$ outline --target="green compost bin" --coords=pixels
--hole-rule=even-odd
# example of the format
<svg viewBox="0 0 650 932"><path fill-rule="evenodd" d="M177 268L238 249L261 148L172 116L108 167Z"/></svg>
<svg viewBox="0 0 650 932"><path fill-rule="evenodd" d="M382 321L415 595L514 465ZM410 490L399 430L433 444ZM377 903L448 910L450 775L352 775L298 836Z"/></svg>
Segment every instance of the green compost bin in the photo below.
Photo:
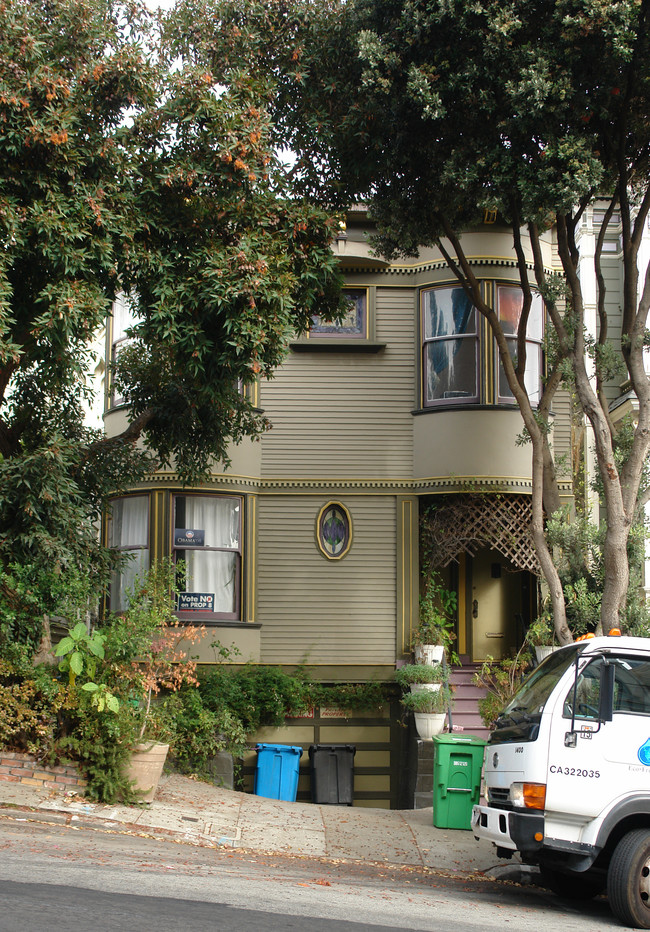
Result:
<svg viewBox="0 0 650 932"><path fill-rule="evenodd" d="M433 826L441 828L470 830L473 805L479 803L484 750L487 741L479 737L468 735L445 734L433 736L434 750L433 777Z"/></svg>

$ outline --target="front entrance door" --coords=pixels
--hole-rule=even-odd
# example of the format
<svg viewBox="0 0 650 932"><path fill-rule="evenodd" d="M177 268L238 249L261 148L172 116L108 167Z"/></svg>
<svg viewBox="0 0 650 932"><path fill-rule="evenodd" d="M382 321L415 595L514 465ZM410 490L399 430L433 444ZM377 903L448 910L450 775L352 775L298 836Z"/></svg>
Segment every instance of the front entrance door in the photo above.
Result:
<svg viewBox="0 0 650 932"><path fill-rule="evenodd" d="M475 557L467 560L469 577L467 586L468 598L467 615L470 653L472 661L481 662L489 656L497 660L512 656L521 645L522 633L521 619L527 617L529 609L527 592L531 575L515 567L497 551L487 549L477 553Z"/></svg>

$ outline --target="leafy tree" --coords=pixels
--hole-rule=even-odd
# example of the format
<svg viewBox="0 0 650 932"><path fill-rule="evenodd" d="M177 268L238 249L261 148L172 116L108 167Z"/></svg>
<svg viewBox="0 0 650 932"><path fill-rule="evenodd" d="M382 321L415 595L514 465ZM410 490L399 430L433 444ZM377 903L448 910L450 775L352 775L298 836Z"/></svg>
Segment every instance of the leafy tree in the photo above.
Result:
<svg viewBox="0 0 650 932"><path fill-rule="evenodd" d="M556 514L560 503L555 463L549 440L551 403L559 385L568 380L591 427L601 477L604 514L602 624L615 625L624 606L629 583L628 538L638 515L642 474L650 447L650 384L643 365L650 286L647 270L638 268L640 244L650 208L648 94L650 88L648 18L650 10L646 0L618 0L606 4L589 0L432 0L316 0L312 3L219 4L216 19L198 20L192 39L209 56L229 48L276 79L275 126L296 153L295 177L305 190L332 204L365 198L378 225L377 248L385 256L412 255L422 246L435 245L493 331L508 383L521 411L533 458L533 535L538 557L551 592L555 628L561 644L571 640L561 582L545 532L544 514ZM489 209L510 229L525 300L513 358L493 306L485 298L463 247L463 233L479 223ZM617 441L603 388L612 375L611 322L607 320L606 285L601 266L604 237L615 209L621 213L624 281L620 351L617 355L639 403L636 425L624 459L617 458ZM550 324L548 373L540 403L534 406L525 385L526 329L534 289L543 295ZM597 280L597 335L588 339L577 241L579 225L588 208L605 199L605 217L597 239L593 270ZM555 230L564 280L551 278L544 267L542 240L549 229Z"/></svg>
<svg viewBox="0 0 650 932"><path fill-rule="evenodd" d="M0 5L0 424L0 560L6 569L0 588L4 635L34 639L16 620L40 611L61 611L62 596L73 582L89 581L80 605L105 582L113 556L98 546L94 524L109 495L127 486L156 464L172 461L184 480L199 481L215 458L227 461L227 444L269 427L240 388L271 374L282 358L290 334L308 327L312 312L334 313L341 296L330 245L332 219L299 196L274 153L264 81L242 62L237 68L209 67L178 54L173 35L188 28L187 14L166 30L140 3L115 0L4 0ZM137 319L131 347L116 362L114 380L130 409L130 427L112 440L82 426L93 338L100 334L112 301L119 292L126 294ZM8 564L31 568L32 587L17 585Z"/></svg>

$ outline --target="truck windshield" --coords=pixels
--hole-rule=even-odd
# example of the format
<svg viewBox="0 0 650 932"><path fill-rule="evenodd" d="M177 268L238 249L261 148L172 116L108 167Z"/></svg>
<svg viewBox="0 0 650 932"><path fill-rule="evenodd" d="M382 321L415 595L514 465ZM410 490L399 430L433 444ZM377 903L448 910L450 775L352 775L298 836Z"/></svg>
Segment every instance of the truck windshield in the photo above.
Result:
<svg viewBox="0 0 650 932"><path fill-rule="evenodd" d="M579 653L584 649L584 644L574 644L551 654L531 673L497 719L491 742L536 740L539 724L544 707L550 695L560 679Z"/></svg>

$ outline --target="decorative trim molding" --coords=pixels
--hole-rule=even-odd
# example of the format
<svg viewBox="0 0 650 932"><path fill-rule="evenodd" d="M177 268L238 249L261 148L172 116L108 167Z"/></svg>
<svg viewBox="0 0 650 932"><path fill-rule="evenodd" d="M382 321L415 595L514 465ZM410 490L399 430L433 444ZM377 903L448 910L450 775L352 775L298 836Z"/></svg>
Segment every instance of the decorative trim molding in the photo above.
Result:
<svg viewBox="0 0 650 932"><path fill-rule="evenodd" d="M395 264L381 267L363 264L364 260L360 257L354 267L346 268L346 272L355 274L366 273L375 276L386 276L392 274L410 276L426 271L437 271L441 269L449 269L447 261L443 258L403 265ZM469 264L474 267L485 266L519 268L516 259L503 256L479 256L467 256ZM546 267L547 274L555 276L561 274L557 269ZM529 270L534 270L534 265L532 261L528 261L525 266Z"/></svg>
<svg viewBox="0 0 650 932"><path fill-rule="evenodd" d="M421 495L433 492L455 492L470 493L493 492L518 492L529 495L532 490L532 481L529 477L503 476L471 476L453 475L424 477L409 479L369 478L317 478L295 477L278 478L272 477L259 478L214 473L208 482L200 487L201 492L237 491L241 493L272 494L333 494L343 492L358 494L396 494ZM151 475L138 491L164 486L178 487L180 480L176 473L167 472ZM571 480L559 481L560 494L572 494Z"/></svg>

